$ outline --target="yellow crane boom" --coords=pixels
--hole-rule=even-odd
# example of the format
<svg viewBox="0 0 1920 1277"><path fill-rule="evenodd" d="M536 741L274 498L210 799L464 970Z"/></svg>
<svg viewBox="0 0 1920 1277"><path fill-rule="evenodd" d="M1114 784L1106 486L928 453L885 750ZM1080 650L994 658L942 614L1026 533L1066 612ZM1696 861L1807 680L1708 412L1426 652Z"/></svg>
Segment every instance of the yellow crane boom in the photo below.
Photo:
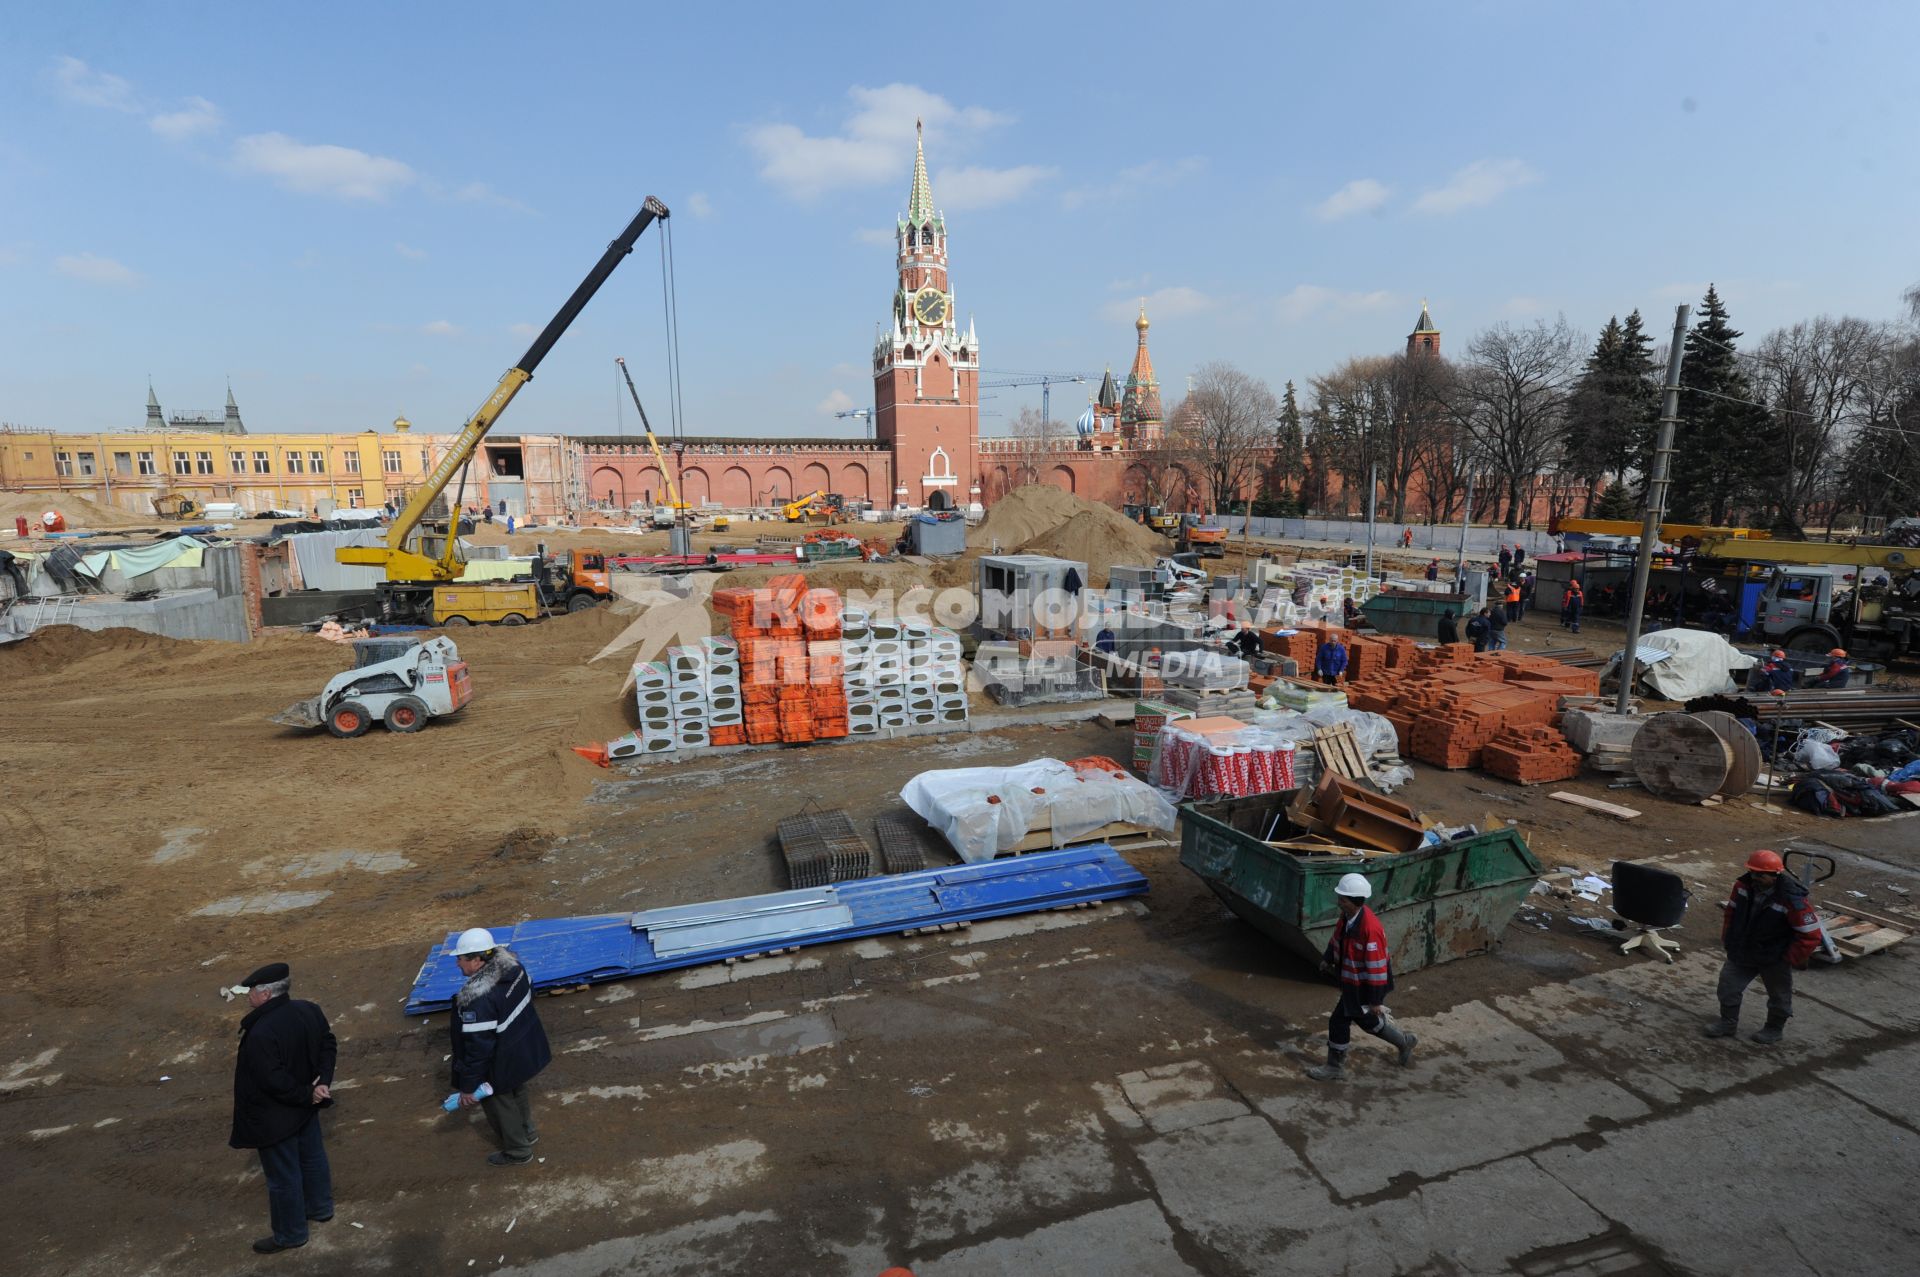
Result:
<svg viewBox="0 0 1920 1277"><path fill-rule="evenodd" d="M435 558L409 548L407 544L431 504L444 492L454 475L469 463L482 440L550 350L651 223L671 215L665 205L650 195L640 210L605 252L517 363L505 372L496 387L463 427L452 446L443 455L389 526L385 546L338 548L335 556L340 563L382 567L389 582L445 582L457 579L465 565L458 552L458 510L453 511L443 552Z"/></svg>
<svg viewBox="0 0 1920 1277"><path fill-rule="evenodd" d="M1636 537L1642 533L1642 520L1615 520L1569 517L1553 520L1548 528L1551 534L1574 533ZM1667 522L1660 526L1659 535L1663 541L1677 542L1684 538L1715 536L1744 539L1769 539L1772 533L1762 529L1709 525L1684 524Z"/></svg>
<svg viewBox="0 0 1920 1277"><path fill-rule="evenodd" d="M1909 570L1920 565L1920 550L1897 546L1775 540L1753 541L1727 536L1709 536L1701 540L1697 552L1703 556L1760 563L1821 565L1830 564L1886 568L1890 571Z"/></svg>
<svg viewBox="0 0 1920 1277"><path fill-rule="evenodd" d="M672 472L668 465L639 398L632 378L623 357L616 357L616 362L622 373L646 434L647 441L663 477L669 499L670 508L678 513L691 507L681 502Z"/></svg>

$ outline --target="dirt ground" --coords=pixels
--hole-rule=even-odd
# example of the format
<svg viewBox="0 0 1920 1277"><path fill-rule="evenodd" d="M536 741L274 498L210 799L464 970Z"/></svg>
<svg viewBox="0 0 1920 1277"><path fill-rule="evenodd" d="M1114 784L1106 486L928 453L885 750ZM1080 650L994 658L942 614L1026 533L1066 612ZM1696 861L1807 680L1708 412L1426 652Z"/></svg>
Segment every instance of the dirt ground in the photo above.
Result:
<svg viewBox="0 0 1920 1277"><path fill-rule="evenodd" d="M337 1177L368 1227L357 1251L309 1252L302 1271L465 1271L454 1215L492 1210L482 1129L442 1116L444 1020L407 1020L399 1008L427 947L453 928L653 906L784 888L773 826L811 798L870 822L921 769L1129 752L1128 734L1091 723L742 754L604 772L570 751L629 729L624 654L595 659L629 619L607 608L523 628L462 631L476 698L460 717L415 734L339 741L266 722L346 666L345 651L309 635L278 634L247 646L58 631L0 650L7 797L0 812L8 872L0 882L0 956L14 976L0 1002L0 1225L16 1246L14 1272L236 1272L265 1212L253 1159L225 1148L233 1028L244 1008L216 994L259 963L284 958L342 1035L343 1102L330 1121ZM1310 971L1230 917L1167 848L1132 855L1153 885L1145 905L1085 934L1050 930L1012 942L1023 992L985 1001L943 983L964 976L937 948L827 946L747 984L691 972L540 1003L559 1060L543 1084L548 1147L566 1149L567 1179L524 1191L528 1218L503 1252L524 1263L631 1229L685 1223L732 1182L716 1147L799 1175L767 1188L813 1220L801 1271L831 1271L899 1183L968 1172L980 1149L888 1133L923 1085L942 1094L940 1123L1001 1131L998 1159L1018 1156L1022 1129L1054 1130L1089 1079L1154 1065L1218 1034L1258 1043L1314 1032L1328 995ZM1720 889L1746 850L1814 829L1813 818L1740 800L1712 809L1667 804L1590 779L1536 789L1419 766L1403 797L1447 823L1517 824L1544 865L1604 870L1615 857L1678 857L1699 895ZM1413 1017L1593 970L1597 942L1554 918L1569 906L1537 897L1497 954L1410 976L1397 1004ZM1139 1024L1074 1014L1078 1001L1127 1004L1128 990L1173 1001ZM1557 787L1641 808L1641 819L1623 823L1546 798ZM926 569L904 564L833 568L846 582L926 580ZM809 1053L831 1039L847 1054L845 1083L825 1087ZM1521 649L1567 645L1565 633L1536 617L1512 630ZM830 1008L865 985L893 993L881 1012ZM1696 908L1680 936L1689 947L1712 947L1713 913ZM712 1043L656 1027L723 1025ZM770 1000L787 1009L758 1028Z"/></svg>

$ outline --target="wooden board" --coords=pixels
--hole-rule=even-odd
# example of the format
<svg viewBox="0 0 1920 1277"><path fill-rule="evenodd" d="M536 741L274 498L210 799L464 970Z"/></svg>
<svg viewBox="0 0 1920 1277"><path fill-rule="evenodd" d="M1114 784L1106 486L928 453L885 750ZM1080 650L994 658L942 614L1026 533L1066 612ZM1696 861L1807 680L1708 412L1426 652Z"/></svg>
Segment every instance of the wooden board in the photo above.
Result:
<svg viewBox="0 0 1920 1277"><path fill-rule="evenodd" d="M1732 796L1748 792L1762 771L1762 757L1755 736L1737 718L1723 711L1702 711L1692 715L1707 724L1730 750L1731 760L1727 778L1717 791L1722 796Z"/></svg>
<svg viewBox="0 0 1920 1277"><path fill-rule="evenodd" d="M1076 838L1069 843L1056 843L1051 826L1034 828L1008 850L999 854L1009 854L1091 843L1108 842L1114 839L1147 834L1155 832L1129 822L1119 821L1109 823Z"/></svg>
<svg viewBox="0 0 1920 1277"><path fill-rule="evenodd" d="M1669 711L1650 717L1635 736L1632 751L1634 773L1648 792L1656 796L1694 804L1722 790L1733 767L1733 747L1724 742L1714 728L1695 715Z"/></svg>
<svg viewBox="0 0 1920 1277"><path fill-rule="evenodd" d="M1555 791L1547 796L1552 799L1591 810L1623 820L1631 820L1639 817L1642 813L1635 809L1612 803L1565 791Z"/></svg>
<svg viewBox="0 0 1920 1277"><path fill-rule="evenodd" d="M1360 752L1354 730L1349 722L1332 727L1315 729L1313 740L1315 752L1324 768L1349 779L1364 780L1369 778L1365 762Z"/></svg>

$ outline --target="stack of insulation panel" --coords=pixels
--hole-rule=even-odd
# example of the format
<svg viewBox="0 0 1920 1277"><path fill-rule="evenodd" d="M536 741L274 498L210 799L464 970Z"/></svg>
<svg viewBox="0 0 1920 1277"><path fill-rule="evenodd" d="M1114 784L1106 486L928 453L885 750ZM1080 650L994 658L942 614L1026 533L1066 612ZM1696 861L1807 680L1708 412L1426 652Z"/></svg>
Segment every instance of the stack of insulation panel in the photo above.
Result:
<svg viewBox="0 0 1920 1277"><path fill-rule="evenodd" d="M845 614L842 654L849 724L852 735L874 734L885 728L965 723L970 716L958 634L923 622L875 618L851 609Z"/></svg>
<svg viewBox="0 0 1920 1277"><path fill-rule="evenodd" d="M639 728L633 735L638 741L637 753L645 754L677 750L679 743L675 728L672 691L673 680L667 661L638 661L631 669L635 682Z"/></svg>

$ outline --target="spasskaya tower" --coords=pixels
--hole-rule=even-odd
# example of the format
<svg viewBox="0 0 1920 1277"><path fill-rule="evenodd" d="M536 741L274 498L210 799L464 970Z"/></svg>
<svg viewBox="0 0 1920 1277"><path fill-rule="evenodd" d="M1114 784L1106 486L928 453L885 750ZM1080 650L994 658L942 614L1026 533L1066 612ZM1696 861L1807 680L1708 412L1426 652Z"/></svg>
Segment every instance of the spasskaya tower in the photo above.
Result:
<svg viewBox="0 0 1920 1277"><path fill-rule="evenodd" d="M907 210L896 226L897 281L890 316L877 335L873 353L875 437L890 446L893 458L894 502L934 509L963 509L981 500L977 469L979 352L971 321L964 332L959 329L948 273L948 239L944 220L934 207L921 136L917 138L914 170Z"/></svg>

